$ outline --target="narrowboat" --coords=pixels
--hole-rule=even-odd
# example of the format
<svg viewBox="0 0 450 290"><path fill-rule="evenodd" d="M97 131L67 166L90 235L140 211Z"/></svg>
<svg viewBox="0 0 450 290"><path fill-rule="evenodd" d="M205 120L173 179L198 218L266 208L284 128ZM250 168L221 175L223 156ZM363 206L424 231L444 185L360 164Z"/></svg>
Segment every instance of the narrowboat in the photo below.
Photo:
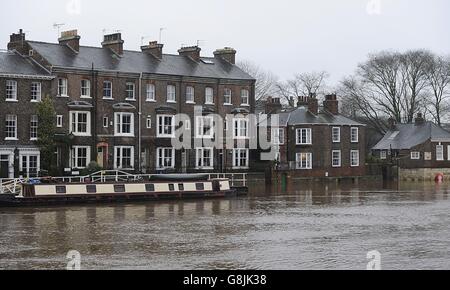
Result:
<svg viewBox="0 0 450 290"><path fill-rule="evenodd" d="M0 207L34 206L37 205L58 205L88 203L123 202L186 199L211 198L220 198L234 196L238 194L231 187L230 179L208 179L202 176L188 175L179 175L161 176L163 175L150 178L146 181L91 183L88 181L84 183L60 183L48 181L30 182L22 184L22 189L20 194L0 194Z"/></svg>

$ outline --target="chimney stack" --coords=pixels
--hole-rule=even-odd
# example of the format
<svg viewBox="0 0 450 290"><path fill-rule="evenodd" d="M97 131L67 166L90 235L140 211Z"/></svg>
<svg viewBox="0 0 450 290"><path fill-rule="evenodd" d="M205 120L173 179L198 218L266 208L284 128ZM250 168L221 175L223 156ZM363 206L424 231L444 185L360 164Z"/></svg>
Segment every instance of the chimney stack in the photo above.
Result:
<svg viewBox="0 0 450 290"><path fill-rule="evenodd" d="M123 46L124 42L121 37L121 33L114 33L116 34L112 34L106 35L104 36L104 40L102 43L102 47L104 48L108 48L110 49L118 55L121 56L123 55Z"/></svg>
<svg viewBox="0 0 450 290"><path fill-rule="evenodd" d="M396 125L397 123L395 118L391 117L388 120L389 131L390 130L394 130L396 129Z"/></svg>
<svg viewBox="0 0 450 290"><path fill-rule="evenodd" d="M158 44L158 42L156 41L151 41L153 42L149 42L149 44L145 46L141 46L142 53L143 52L149 54L153 56L158 59L162 59L163 53L163 49L164 45L162 44Z"/></svg>
<svg viewBox="0 0 450 290"><path fill-rule="evenodd" d="M25 44L26 37L25 34L21 28L19 31L19 33L14 33L10 35L10 41L7 46L8 50L12 50L14 49L18 51L23 54L25 54L25 53L24 49L26 45Z"/></svg>
<svg viewBox="0 0 450 290"><path fill-rule="evenodd" d="M327 95L325 96L325 100L323 104L326 111L334 115L338 115L339 113L339 102L338 102L336 94L330 94L332 95Z"/></svg>
<svg viewBox="0 0 450 290"><path fill-rule="evenodd" d="M197 62L200 61L200 54L201 48L197 46L193 46L189 47L182 47L178 52L180 56L185 56L189 57L195 61Z"/></svg>
<svg viewBox="0 0 450 290"><path fill-rule="evenodd" d="M318 99L314 97L310 97L309 99L308 97L308 110L315 115L317 115L319 110Z"/></svg>
<svg viewBox="0 0 450 290"><path fill-rule="evenodd" d="M308 103L309 97L303 96L299 96L298 98L297 107L306 106L308 106Z"/></svg>
<svg viewBox="0 0 450 290"><path fill-rule="evenodd" d="M415 121L415 125L421 125L425 123L425 120L422 113L418 113L416 118Z"/></svg>
<svg viewBox="0 0 450 290"><path fill-rule="evenodd" d="M77 30L73 30L69 31L65 31L61 33L61 36L58 40L60 45L66 45L76 52L79 52L80 44L80 37Z"/></svg>
<svg viewBox="0 0 450 290"><path fill-rule="evenodd" d="M232 64L235 64L236 60L236 55L237 51L234 49L230 47L224 47L226 48L216 50L214 53L214 55L216 58L220 58Z"/></svg>
<svg viewBox="0 0 450 290"><path fill-rule="evenodd" d="M267 114L271 114L276 113L282 109L282 106L279 98L273 97L268 97L265 106L265 113Z"/></svg>

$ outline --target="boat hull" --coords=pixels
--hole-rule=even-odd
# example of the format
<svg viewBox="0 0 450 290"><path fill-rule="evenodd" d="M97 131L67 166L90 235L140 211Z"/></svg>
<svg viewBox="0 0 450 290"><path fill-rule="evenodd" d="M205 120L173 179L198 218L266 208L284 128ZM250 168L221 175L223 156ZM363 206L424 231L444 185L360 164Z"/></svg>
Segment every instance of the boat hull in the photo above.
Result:
<svg viewBox="0 0 450 290"><path fill-rule="evenodd" d="M229 190L231 191L211 192L191 192L169 193L115 193L107 194L85 195L54 195L30 197L19 197L12 195L8 195L4 194L0 196L0 207L16 207L39 206L68 205L84 204L119 203L135 202L158 201L178 200L197 199L211 199L233 197L239 196L235 190Z"/></svg>

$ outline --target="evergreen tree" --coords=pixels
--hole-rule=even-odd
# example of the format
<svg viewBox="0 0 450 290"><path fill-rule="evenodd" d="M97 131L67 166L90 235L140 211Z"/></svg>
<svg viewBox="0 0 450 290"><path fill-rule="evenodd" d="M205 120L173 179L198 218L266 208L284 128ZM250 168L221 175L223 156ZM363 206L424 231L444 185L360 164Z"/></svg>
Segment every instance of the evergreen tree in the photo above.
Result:
<svg viewBox="0 0 450 290"><path fill-rule="evenodd" d="M55 142L54 138L56 130L56 126L55 122L56 118L56 114L52 98L50 96L46 96L37 106L38 124L38 139L37 144L40 150L41 162L41 168L46 171L50 173L52 172L53 159L55 150Z"/></svg>

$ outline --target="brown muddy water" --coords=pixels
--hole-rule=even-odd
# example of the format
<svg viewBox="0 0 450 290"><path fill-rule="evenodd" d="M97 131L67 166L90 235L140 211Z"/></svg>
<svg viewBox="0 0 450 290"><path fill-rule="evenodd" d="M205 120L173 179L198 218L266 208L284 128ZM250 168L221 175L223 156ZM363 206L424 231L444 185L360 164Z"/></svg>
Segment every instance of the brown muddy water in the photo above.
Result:
<svg viewBox="0 0 450 290"><path fill-rule="evenodd" d="M81 254L81 269L314 269L366 269L368 251L380 251L382 269L450 269L450 184L440 185L415 183L388 186L377 183L362 184L316 185L297 184L285 192L272 193L279 190L252 187L250 196L220 200L199 200L180 202L122 204L95 206L49 207L14 209L0 208L0 269L65 269L68 261L66 257L68 251L75 250Z"/></svg>

